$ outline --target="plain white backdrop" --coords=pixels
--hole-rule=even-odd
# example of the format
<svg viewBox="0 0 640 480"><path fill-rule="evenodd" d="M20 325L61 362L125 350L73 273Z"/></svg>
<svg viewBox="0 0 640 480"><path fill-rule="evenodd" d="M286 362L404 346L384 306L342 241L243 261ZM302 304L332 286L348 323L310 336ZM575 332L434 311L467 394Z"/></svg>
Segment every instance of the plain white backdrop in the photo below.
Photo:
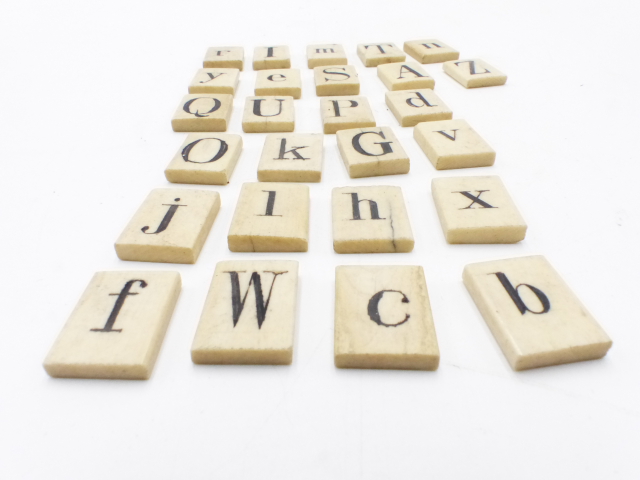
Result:
<svg viewBox="0 0 640 480"><path fill-rule="evenodd" d="M638 138L640 102L637 83L640 40L636 2L384 1L140 2L4 1L0 5L0 224L2 228L0 363L0 478L5 479L423 479L640 479L640 372ZM196 265L145 264L118 261L112 244L151 188L170 187L162 172L186 136L171 131L170 118L210 45L243 45L246 55L229 131L240 134L243 99L253 92L255 74L249 66L255 45L287 44L303 77L303 98L296 101L296 132L321 132L319 105L304 55L308 43L343 43L380 125L391 126L412 159L409 175L350 180L340 159L334 136L325 136L324 181L311 186L311 228L308 254L232 254L225 240L241 183L255 180L264 134L243 134L245 148L229 185L197 187L220 191L223 206ZM466 263L538 253L548 258L613 339L614 346L603 360L513 373L462 284L460 275ZM50 379L41 367L44 357L95 270L178 270L184 286L151 380L143 382ZM419 264L425 267L441 353L438 372L346 371L333 367L334 267L343 264ZM480 57L510 75L506 86L466 90L444 74L440 63L424 67L436 79L436 93L454 110L454 118L465 118L498 152L495 167L436 172L413 140L411 128L401 128L384 103L384 85L356 56L356 44L436 37L461 51L462 58ZM294 363L288 367L194 366L188 353L215 264L221 259L292 258L301 262ZM528 237L519 245L448 245L444 240L431 198L430 183L435 176L500 175L529 225ZM417 245L411 254L337 255L331 245L330 191L338 185L402 185Z"/></svg>

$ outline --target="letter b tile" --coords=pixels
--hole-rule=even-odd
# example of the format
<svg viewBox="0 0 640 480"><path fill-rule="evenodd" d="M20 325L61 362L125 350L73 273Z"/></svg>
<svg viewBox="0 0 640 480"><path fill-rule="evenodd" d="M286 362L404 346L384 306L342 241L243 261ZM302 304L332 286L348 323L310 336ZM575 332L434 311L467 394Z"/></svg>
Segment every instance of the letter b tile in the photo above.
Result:
<svg viewBox="0 0 640 480"><path fill-rule="evenodd" d="M340 368L437 370L440 356L423 269L419 266L338 266L336 270L335 333L335 365Z"/></svg>
<svg viewBox="0 0 640 480"><path fill-rule="evenodd" d="M463 274L464 283L511 366L515 371L533 368L601 358L606 354L612 344L611 340L584 306L543 256L530 256L466 265Z"/></svg>
<svg viewBox="0 0 640 480"><path fill-rule="evenodd" d="M180 275L176 272L134 272L112 271L95 274L54 344L44 362L44 368L51 377L78 378L146 379L150 376L181 289Z"/></svg>
<svg viewBox="0 0 640 480"><path fill-rule="evenodd" d="M298 261L224 261L217 264L211 285L192 346L191 353L193 362L199 364L272 364L283 365L292 363L297 291Z"/></svg>

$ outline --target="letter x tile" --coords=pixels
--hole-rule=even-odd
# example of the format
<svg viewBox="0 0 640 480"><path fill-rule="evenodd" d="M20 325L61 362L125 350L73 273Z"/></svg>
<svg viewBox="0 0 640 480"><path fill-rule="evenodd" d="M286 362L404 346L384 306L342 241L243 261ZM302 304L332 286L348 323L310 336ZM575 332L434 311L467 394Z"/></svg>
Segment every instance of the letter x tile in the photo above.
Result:
<svg viewBox="0 0 640 480"><path fill-rule="evenodd" d="M588 311L546 259L542 256L530 256L466 265L463 274L464 283L511 366L515 371L533 368L601 358L605 355L611 346L611 340Z"/></svg>
<svg viewBox="0 0 640 480"><path fill-rule="evenodd" d="M393 186L356 186L348 187L334 188L332 192L332 213L334 250L338 253L403 253L412 251L414 246L414 240L401 188Z"/></svg>
<svg viewBox="0 0 640 480"><path fill-rule="evenodd" d="M264 260L260 261L224 261L217 264L211 285L192 346L191 353L193 362L199 364L272 364L283 365L292 363L297 291L298 265L297 261Z"/></svg>
<svg viewBox="0 0 640 480"><path fill-rule="evenodd" d="M261 183L245 183L241 191L228 235L228 245L230 250L236 252L306 252L308 248L309 226L309 186L287 183Z"/></svg>
<svg viewBox="0 0 640 480"><path fill-rule="evenodd" d="M44 361L44 368L51 377L79 378L148 379L152 371L181 289L181 278L178 272L137 272L111 271L95 274Z"/></svg>
<svg viewBox="0 0 640 480"><path fill-rule="evenodd" d="M332 97L322 98L320 102L322 120L325 135L335 133L340 130L347 129L367 127L376 127L376 122L366 96L355 96L349 97L345 96L343 97Z"/></svg>
<svg viewBox="0 0 640 480"><path fill-rule="evenodd" d="M174 132L223 132L227 130L228 125L233 107L233 96L229 94L223 94L191 94L184 96L174 114L172 121L172 127Z"/></svg>
<svg viewBox="0 0 640 480"><path fill-rule="evenodd" d="M121 260L194 264L197 259L220 208L220 195L216 192L212 191L185 189L154 189L135 214L118 239L115 244L116 253Z"/></svg>
<svg viewBox="0 0 640 480"><path fill-rule="evenodd" d="M466 88L472 88L494 86L504 85L507 80L507 76L503 73L482 60L476 59L471 60L455 61L448 61L443 64L443 70L446 73Z"/></svg>
<svg viewBox="0 0 640 480"><path fill-rule="evenodd" d="M446 104L430 89L421 89L417 90L387 91L385 94L385 102L396 118L402 127L414 126L421 122L450 119L452 118L452 112Z"/></svg>
<svg viewBox="0 0 640 480"><path fill-rule="evenodd" d="M343 161L351 178L356 178L408 173L410 168L410 160L390 127L373 127L369 128L342 130L337 132L337 143Z"/></svg>
<svg viewBox="0 0 640 480"><path fill-rule="evenodd" d="M514 204L500 178L496 176L469 177L436 178L432 180L432 193L445 237L448 243L456 244L515 243L524 239L527 229L527 225Z"/></svg>
<svg viewBox="0 0 640 480"><path fill-rule="evenodd" d="M323 134L304 134L286 133L284 134L270 134L266 137L258 169L258 178L260 182L320 182L322 173L323 153Z"/></svg>
<svg viewBox="0 0 640 480"><path fill-rule="evenodd" d="M244 112L242 123L242 128L245 133L290 132L294 131L295 125L294 104L292 96L256 96L254 97L247 97Z"/></svg>
<svg viewBox="0 0 640 480"><path fill-rule="evenodd" d="M405 53L392 43L375 43L373 44L359 44L357 47L357 54L366 67L374 67L386 63L404 62L407 59Z"/></svg>
<svg viewBox="0 0 640 480"><path fill-rule="evenodd" d="M335 365L342 368L437 370L439 363L439 351L424 273L421 266L338 266L336 270L335 333Z"/></svg>

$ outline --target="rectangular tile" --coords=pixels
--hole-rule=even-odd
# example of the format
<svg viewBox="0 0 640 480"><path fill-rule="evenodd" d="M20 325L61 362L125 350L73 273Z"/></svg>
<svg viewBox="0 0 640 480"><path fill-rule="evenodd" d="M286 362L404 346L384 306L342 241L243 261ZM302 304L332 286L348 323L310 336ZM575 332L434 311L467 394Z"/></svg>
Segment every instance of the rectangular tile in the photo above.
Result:
<svg viewBox="0 0 640 480"><path fill-rule="evenodd" d="M322 174L323 154L323 134L306 134L286 133L284 134L270 134L266 137L258 168L258 181L263 182L320 182Z"/></svg>
<svg viewBox="0 0 640 480"><path fill-rule="evenodd" d="M452 110L430 89L421 89L417 90L387 91L385 94L385 102L402 127L414 126L422 122L451 119L452 117Z"/></svg>
<svg viewBox="0 0 640 480"><path fill-rule="evenodd" d="M341 66L322 66L314 68L314 77L316 88L316 96L322 96L357 95L360 93L360 83L356 69L350 65L345 65Z"/></svg>
<svg viewBox="0 0 640 480"><path fill-rule="evenodd" d="M142 272L110 271L95 274L44 361L44 368L50 376L68 378L140 379L148 379L151 374L181 289L181 278L178 272Z"/></svg>
<svg viewBox="0 0 640 480"><path fill-rule="evenodd" d="M309 45L307 48L307 54L308 68L314 68L319 66L332 65L347 65L348 62L345 50L342 45L336 44L323 44L321 45Z"/></svg>
<svg viewBox="0 0 640 480"><path fill-rule="evenodd" d="M443 70L446 73L466 88L473 88L504 85L508 77L503 73L483 60L477 59L470 59L472 60L450 61L443 63Z"/></svg>
<svg viewBox="0 0 640 480"><path fill-rule="evenodd" d="M371 127L376 127L376 122L372 110L366 97L362 96L353 96L349 97L332 97L322 98L320 102L321 113L323 124L323 130L325 134L331 134L344 129Z"/></svg>
<svg viewBox="0 0 640 480"><path fill-rule="evenodd" d="M407 59L405 53L392 43L386 43L359 44L357 47L357 52L358 56L366 67L374 67L386 63L404 62Z"/></svg>
<svg viewBox="0 0 640 480"><path fill-rule="evenodd" d="M295 117L293 97L289 96L255 96L246 98L242 124L243 132L248 133L292 132L295 128Z"/></svg>
<svg viewBox="0 0 640 480"><path fill-rule="evenodd" d="M207 51L203 63L203 68L234 68L243 71L244 61L244 47L210 47Z"/></svg>
<svg viewBox="0 0 640 480"><path fill-rule="evenodd" d="M285 45L279 45L275 46L268 46L256 47L254 51L253 64L253 69L256 70L279 69L287 69L291 68L291 59L289 49L289 47Z"/></svg>
<svg viewBox="0 0 640 480"><path fill-rule="evenodd" d="M402 90L433 89L435 85L435 80L422 68L420 64L413 62L400 62L398 63L390 63L378 65L377 70L378 76L388 89L392 91Z"/></svg>
<svg viewBox="0 0 640 480"><path fill-rule="evenodd" d="M457 60L459 57L459 52L438 39L424 39L424 40L405 41L403 50L421 63L424 64L438 63L453 60Z"/></svg>
<svg viewBox="0 0 640 480"><path fill-rule="evenodd" d="M298 100L301 96L302 86L300 72L298 69L272 69L268 70L259 70L256 75L255 96L290 96Z"/></svg>
<svg viewBox="0 0 640 480"><path fill-rule="evenodd" d="M191 349L192 362L199 364L287 364L292 363L297 292L298 262L275 260L253 260L249 261L224 261L217 264L213 278Z"/></svg>
<svg viewBox="0 0 640 480"><path fill-rule="evenodd" d="M237 89L239 81L239 74L240 70L235 68L204 68L199 69L189 85L188 90L190 94L206 93L211 94L220 93L234 95Z"/></svg>
<svg viewBox="0 0 640 480"><path fill-rule="evenodd" d="M546 366L601 358L606 354L612 343L610 339L559 275L543 256L528 256L466 265L463 274L464 283L511 366L515 371Z"/></svg>
<svg viewBox="0 0 640 480"><path fill-rule="evenodd" d="M419 266L338 266L336 270L335 333L335 365L342 368L437 370L440 356L423 268Z"/></svg>
<svg viewBox="0 0 640 480"><path fill-rule="evenodd" d="M223 132L227 130L233 108L233 96L228 94L201 94L190 94L184 96L174 114L172 121L172 127L174 132Z"/></svg>
<svg viewBox="0 0 640 480"><path fill-rule="evenodd" d="M212 191L185 189L154 189L148 196L125 228L115 244L116 252L120 260L194 264L197 259L220 208L220 195L216 192Z"/></svg>

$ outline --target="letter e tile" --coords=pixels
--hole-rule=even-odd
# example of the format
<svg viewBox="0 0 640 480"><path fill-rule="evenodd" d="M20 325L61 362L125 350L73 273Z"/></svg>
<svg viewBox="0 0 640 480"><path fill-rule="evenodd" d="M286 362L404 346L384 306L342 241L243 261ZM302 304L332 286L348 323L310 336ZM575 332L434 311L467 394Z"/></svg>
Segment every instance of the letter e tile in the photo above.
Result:
<svg viewBox="0 0 640 480"><path fill-rule="evenodd" d="M466 88L472 88L494 86L505 85L508 76L482 60L474 59L475 60L454 61L450 61L443 63L443 70L446 73Z"/></svg>
<svg viewBox="0 0 640 480"><path fill-rule="evenodd" d="M446 104L430 89L421 89L418 90L387 91L385 94L385 102L396 118L402 127L414 126L421 122L452 119L452 112Z"/></svg>
<svg viewBox="0 0 640 480"><path fill-rule="evenodd" d="M228 125L233 107L233 96L229 94L190 94L184 96L174 114L172 121L172 127L174 132L223 132L227 130Z"/></svg>
<svg viewBox="0 0 640 480"><path fill-rule="evenodd" d="M287 183L260 183L245 183L242 188L234 214L228 236L228 245L230 250L236 252L306 252L308 248L309 226L309 186Z"/></svg>
<svg viewBox="0 0 640 480"><path fill-rule="evenodd" d="M421 266L338 266L336 270L335 331L335 365L340 368L437 370L440 357L424 272Z"/></svg>
<svg viewBox="0 0 640 480"><path fill-rule="evenodd" d="M336 97L322 98L320 102L324 133L329 134L335 133L340 130L357 128L372 127L377 125L368 101L366 97L362 96L353 96L351 97Z"/></svg>
<svg viewBox="0 0 640 480"><path fill-rule="evenodd" d="M258 178L260 182L321 182L323 155L323 134L284 134L271 134L267 135L258 167Z"/></svg>
<svg viewBox="0 0 640 480"><path fill-rule="evenodd" d="M181 289L181 279L178 272L137 272L108 271L95 274L44 361L44 368L50 376L66 378L138 379L143 380L150 377Z"/></svg>
<svg viewBox="0 0 640 480"><path fill-rule="evenodd" d="M220 196L217 192L187 189L154 189L149 195L135 214L114 245L120 260L193 264L197 259L220 208Z"/></svg>
<svg viewBox="0 0 640 480"><path fill-rule="evenodd" d="M525 238L527 226L499 177L495 176L436 178L432 180L432 193L445 237L449 244L502 244L519 242Z"/></svg>
<svg viewBox="0 0 640 480"><path fill-rule="evenodd" d="M261 96L259 97L247 97L243 116L242 125L243 131L246 133L290 132L294 131L295 125L293 96Z"/></svg>
<svg viewBox="0 0 640 480"><path fill-rule="evenodd" d="M256 77L255 95L260 96L290 96L296 99L301 98L301 78L299 69L274 69L272 70L262 70L257 72Z"/></svg>
<svg viewBox="0 0 640 480"><path fill-rule="evenodd" d="M332 191L332 214L334 249L338 253L404 253L412 251L414 246L414 240L401 188L393 186L355 186L335 188Z"/></svg>
<svg viewBox="0 0 640 480"><path fill-rule="evenodd" d="M191 349L192 361L197 364L263 364L286 365L292 362L297 293L298 261L283 261L263 260L259 261L224 261L217 264L213 278Z"/></svg>
<svg viewBox="0 0 640 480"><path fill-rule="evenodd" d="M512 368L516 371L546 366L602 358L612 345L611 340L560 276L543 256L529 256L467 265L463 273L464 283Z"/></svg>

